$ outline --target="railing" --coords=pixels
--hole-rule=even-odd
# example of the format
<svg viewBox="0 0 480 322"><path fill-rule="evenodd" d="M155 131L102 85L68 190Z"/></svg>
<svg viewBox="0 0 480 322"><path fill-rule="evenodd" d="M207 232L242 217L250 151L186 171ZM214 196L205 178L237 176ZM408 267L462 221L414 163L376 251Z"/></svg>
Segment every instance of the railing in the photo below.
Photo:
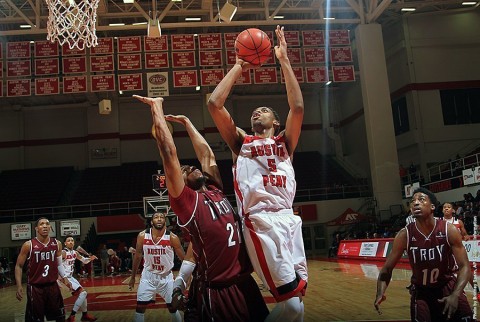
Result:
<svg viewBox="0 0 480 322"><path fill-rule="evenodd" d="M43 216L47 217L51 220L104 216L121 215L137 213L144 214L143 201L130 201L124 202L93 204L51 207L5 210L0 210L0 222L6 223L11 222L15 222L34 221ZM348 186L333 188L322 188L298 190L295 198L295 202L319 201L323 200L344 199L351 198L368 197L372 195L370 187L366 185L360 185L358 186ZM232 204L235 205L235 195L228 195L227 197Z"/></svg>
<svg viewBox="0 0 480 322"><path fill-rule="evenodd" d="M465 169L475 167L480 164L480 153L470 155L462 158L438 164L434 166L427 169L427 176L428 182L437 181L450 178L457 176L462 175L462 170Z"/></svg>

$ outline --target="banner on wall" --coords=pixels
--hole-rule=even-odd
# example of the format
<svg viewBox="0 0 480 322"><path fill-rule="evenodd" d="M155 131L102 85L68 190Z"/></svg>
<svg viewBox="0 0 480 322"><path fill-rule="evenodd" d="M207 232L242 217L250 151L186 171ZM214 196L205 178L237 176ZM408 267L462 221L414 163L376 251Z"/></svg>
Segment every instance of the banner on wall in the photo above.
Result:
<svg viewBox="0 0 480 322"><path fill-rule="evenodd" d="M63 238L67 235L79 236L81 233L81 229L80 220L69 220L67 221L60 221L60 234Z"/></svg>
<svg viewBox="0 0 480 322"><path fill-rule="evenodd" d="M468 169L464 169L462 172L463 180L464 185L468 185L478 183L480 182L480 166L477 167Z"/></svg>
<svg viewBox="0 0 480 322"><path fill-rule="evenodd" d="M19 224L11 224L11 239L12 241L19 240L27 240L32 238L32 227L31 223L21 223Z"/></svg>
<svg viewBox="0 0 480 322"><path fill-rule="evenodd" d="M355 211L350 208L347 208L340 216L328 222L327 223L328 226L332 226L345 225L354 224L362 222L369 222L370 220L371 219L367 216L359 213Z"/></svg>
<svg viewBox="0 0 480 322"><path fill-rule="evenodd" d="M157 72L153 73L147 73L147 79L148 97L157 97L161 96L162 97L169 96L168 76L168 72Z"/></svg>
<svg viewBox="0 0 480 322"><path fill-rule="evenodd" d="M404 186L405 193L405 197L408 198L413 196L413 192L416 191L414 190L420 187L420 183L418 182L414 182L414 183L407 185Z"/></svg>

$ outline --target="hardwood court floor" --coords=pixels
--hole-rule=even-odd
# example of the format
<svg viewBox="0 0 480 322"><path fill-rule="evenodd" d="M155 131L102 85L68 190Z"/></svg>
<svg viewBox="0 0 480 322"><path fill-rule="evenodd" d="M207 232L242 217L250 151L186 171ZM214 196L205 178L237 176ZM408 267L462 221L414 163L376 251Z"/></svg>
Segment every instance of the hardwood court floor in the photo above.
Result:
<svg viewBox="0 0 480 322"><path fill-rule="evenodd" d="M383 315L378 315L373 306L376 289L376 278L383 263L356 261L319 259L308 259L309 279L307 294L304 298L305 304L305 321L409 321L409 295L405 287L409 284L410 271L406 264L399 264L394 271L393 277L387 292L387 300L381 306ZM112 277L98 277L79 280L88 293L88 311L98 317L98 322L133 322L136 300L136 291L130 292L127 286L129 275L123 275ZM15 297L16 289L14 285L0 289L0 321L24 321L25 299L19 303ZM145 321L170 321L170 316L162 299L158 298L157 303L146 310ZM67 291L63 291L67 313L69 314L75 301ZM274 300L261 284L260 286L270 309L274 306ZM472 292L469 286L466 290L468 298L472 298ZM80 321L81 314L78 312L76 321Z"/></svg>

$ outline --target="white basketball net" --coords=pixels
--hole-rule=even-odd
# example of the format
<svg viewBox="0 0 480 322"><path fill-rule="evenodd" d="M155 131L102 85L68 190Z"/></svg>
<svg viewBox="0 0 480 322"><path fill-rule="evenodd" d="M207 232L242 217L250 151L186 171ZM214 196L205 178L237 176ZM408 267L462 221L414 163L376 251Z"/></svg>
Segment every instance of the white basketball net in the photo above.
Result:
<svg viewBox="0 0 480 322"><path fill-rule="evenodd" d="M49 15L47 23L47 40L53 42L57 41L62 47L66 42L70 49L77 48L82 51L85 47L95 47L98 43L96 33L96 16L99 0L45 0L49 9Z"/></svg>

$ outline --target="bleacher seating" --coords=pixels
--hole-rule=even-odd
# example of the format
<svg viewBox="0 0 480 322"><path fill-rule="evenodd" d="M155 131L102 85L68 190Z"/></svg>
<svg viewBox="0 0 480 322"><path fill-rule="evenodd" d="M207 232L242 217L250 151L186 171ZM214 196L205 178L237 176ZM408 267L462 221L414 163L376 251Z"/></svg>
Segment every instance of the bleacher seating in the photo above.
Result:
<svg viewBox="0 0 480 322"><path fill-rule="evenodd" d="M61 198L74 171L73 167L58 167L54 168L28 169L3 171L0 175L0 210L16 209L36 208L57 206Z"/></svg>
<svg viewBox="0 0 480 322"><path fill-rule="evenodd" d="M152 175L157 173L158 165L155 161L149 162L127 163L120 166L111 167L89 168L84 170L77 188L71 201L72 205L104 203L131 201L137 201L142 200L144 196L152 196L156 194L152 191Z"/></svg>

